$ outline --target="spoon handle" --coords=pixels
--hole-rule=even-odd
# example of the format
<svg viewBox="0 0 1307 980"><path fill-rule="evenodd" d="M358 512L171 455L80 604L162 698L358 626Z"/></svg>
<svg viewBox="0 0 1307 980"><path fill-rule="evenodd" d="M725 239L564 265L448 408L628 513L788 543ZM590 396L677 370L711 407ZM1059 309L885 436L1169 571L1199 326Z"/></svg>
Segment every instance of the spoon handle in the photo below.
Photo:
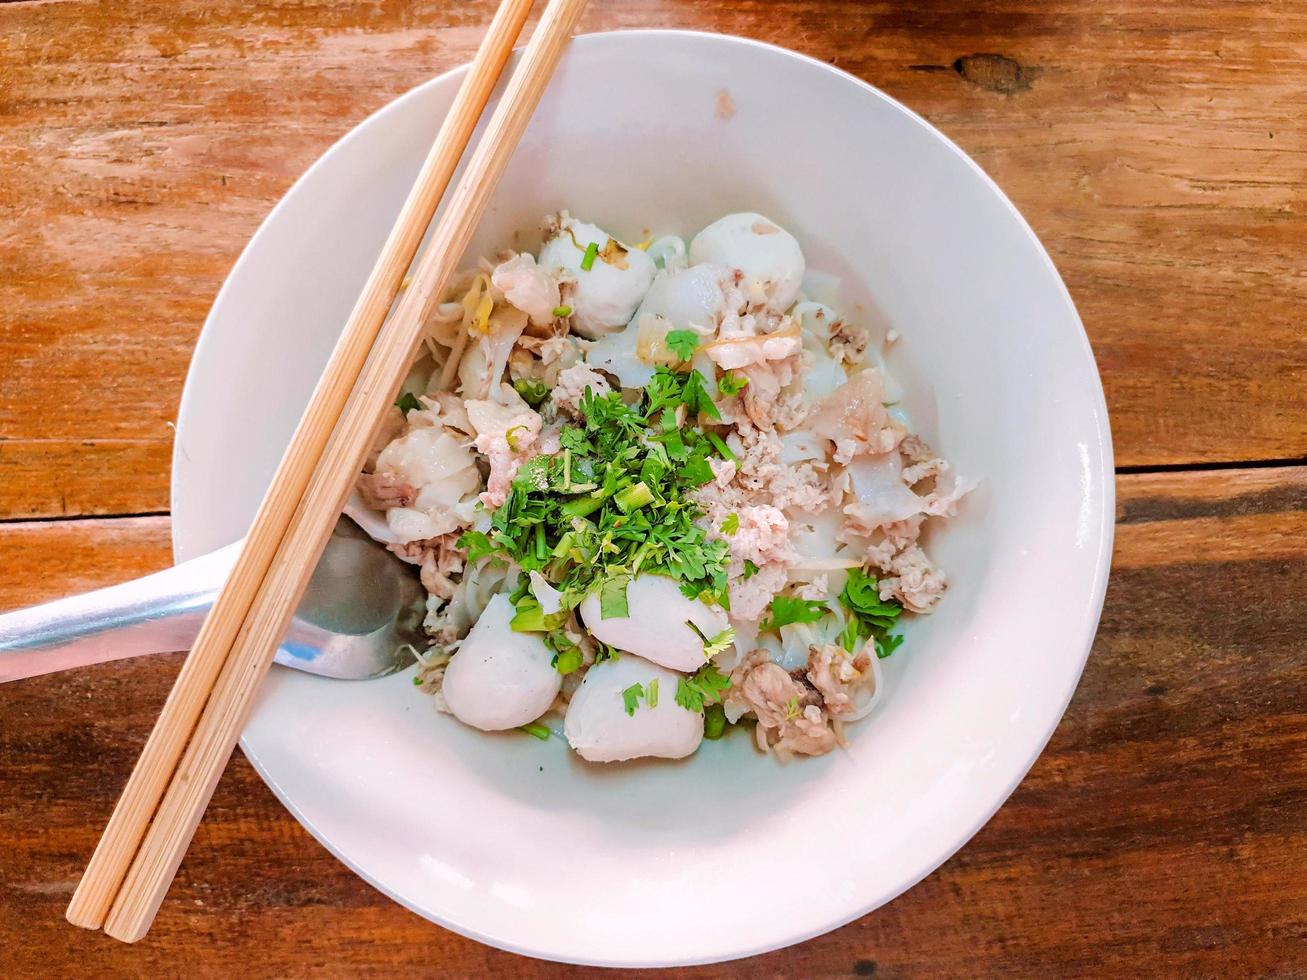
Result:
<svg viewBox="0 0 1307 980"><path fill-rule="evenodd" d="M128 582L0 615L0 683L123 658L190 649L204 616L232 566L239 544L234 544L214 552Z"/></svg>

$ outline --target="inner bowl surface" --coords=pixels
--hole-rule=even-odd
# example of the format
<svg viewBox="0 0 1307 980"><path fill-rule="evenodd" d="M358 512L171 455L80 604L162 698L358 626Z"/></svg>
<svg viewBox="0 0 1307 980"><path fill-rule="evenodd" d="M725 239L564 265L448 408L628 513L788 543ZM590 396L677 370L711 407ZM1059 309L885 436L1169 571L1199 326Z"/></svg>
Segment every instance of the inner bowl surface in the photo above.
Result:
<svg viewBox="0 0 1307 980"><path fill-rule="evenodd" d="M650 965L712 961L762 952L824 932L888 901L938 866L977 830L1012 791L1050 736L1077 682L1101 609L1112 537L1112 446L1093 357L1066 289L1032 232L994 184L938 131L878 91L822 63L752 41L714 35L653 31L581 36L566 55L477 235L472 253L493 248L562 207L631 241L649 231L688 234L737 209L764 212L796 234L817 277L812 283L858 323L903 335L888 359L919 432L980 487L928 545L953 582L937 613L912 621L905 646L886 665L889 694L870 719L851 727L848 751L783 765L756 753L745 736L707 743L689 762L602 768L580 763L561 743L475 733L436 713L406 675L351 685L275 668L241 742L246 753L293 814L340 859L398 902L460 933L528 955L595 964ZM219 294L199 342L183 396L173 466L173 535L177 559L191 558L242 536L463 74L461 69L417 88L368 119L327 152L289 192L253 238Z"/></svg>

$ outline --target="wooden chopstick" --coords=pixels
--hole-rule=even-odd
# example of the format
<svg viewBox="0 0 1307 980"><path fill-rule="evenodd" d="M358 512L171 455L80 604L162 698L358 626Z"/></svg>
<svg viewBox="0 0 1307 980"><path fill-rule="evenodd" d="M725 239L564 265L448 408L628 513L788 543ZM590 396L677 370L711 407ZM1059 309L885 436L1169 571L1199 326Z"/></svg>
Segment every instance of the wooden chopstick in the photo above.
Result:
<svg viewBox="0 0 1307 980"><path fill-rule="evenodd" d="M252 606L195 731L107 919L104 931L124 941L136 941L148 930L238 738L264 676L370 445L377 420L387 408L411 364L428 313L454 272L565 47L587 0L551 0L509 84L445 209L416 268L409 288L385 325L349 399Z"/></svg>
<svg viewBox="0 0 1307 980"><path fill-rule="evenodd" d="M293 516L409 266L456 169L532 6L533 0L502 0L493 20L328 363L257 514L240 556L203 626L68 907L66 917L75 925L97 929L103 924L179 760Z"/></svg>

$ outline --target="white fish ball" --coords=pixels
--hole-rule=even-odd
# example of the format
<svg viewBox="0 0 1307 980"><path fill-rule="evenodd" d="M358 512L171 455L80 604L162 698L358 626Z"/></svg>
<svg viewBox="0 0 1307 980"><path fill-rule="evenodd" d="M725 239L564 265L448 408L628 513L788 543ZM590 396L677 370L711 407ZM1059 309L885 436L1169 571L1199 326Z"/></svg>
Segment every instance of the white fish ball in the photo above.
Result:
<svg viewBox="0 0 1307 980"><path fill-rule="evenodd" d="M671 669L692 672L705 664L703 639L686 623L691 621L705 637L714 638L728 627L729 621L725 611L696 599L687 598L672 579L658 575L646 574L637 576L629 582L627 592L629 616L602 618L600 596L590 595L580 603L579 613L588 631L601 642Z"/></svg>
<svg viewBox="0 0 1307 980"><path fill-rule="evenodd" d="M562 677L551 664L552 655L539 634L515 632L509 626L514 610L507 596L500 594L492 598L446 669L441 692L452 714L465 724L487 731L507 730L532 722L548 710L559 693Z"/></svg>
<svg viewBox="0 0 1307 980"><path fill-rule="evenodd" d="M569 743L583 758L595 762L618 762L641 757L680 758L690 755L698 748L703 736L702 713L689 711L676 703L675 694L680 675L635 656L625 654L614 660L604 661L591 667L569 704L565 719L564 730ZM644 693L631 715L626 712L623 692L638 683ZM657 681L657 706L648 706L650 685Z"/></svg>
<svg viewBox="0 0 1307 980"><path fill-rule="evenodd" d="M692 264L709 263L731 269L737 269L761 286L768 298L768 305L778 311L786 311L797 299L805 271L805 262L801 248L794 237L774 222L759 214L746 212L728 215L704 228L691 241L689 254Z"/></svg>
<svg viewBox="0 0 1307 980"><path fill-rule="evenodd" d="M589 270L581 268L587 248L593 242L602 253L612 236L596 226L572 219L564 222L562 231L541 248L538 265L552 273L562 273L575 282L568 301L572 308L572 325L574 332L583 337L596 339L622 327L628 323L651 284L656 270L653 260L642 250L622 245L626 254L619 260L611 262L600 256L595 257Z"/></svg>

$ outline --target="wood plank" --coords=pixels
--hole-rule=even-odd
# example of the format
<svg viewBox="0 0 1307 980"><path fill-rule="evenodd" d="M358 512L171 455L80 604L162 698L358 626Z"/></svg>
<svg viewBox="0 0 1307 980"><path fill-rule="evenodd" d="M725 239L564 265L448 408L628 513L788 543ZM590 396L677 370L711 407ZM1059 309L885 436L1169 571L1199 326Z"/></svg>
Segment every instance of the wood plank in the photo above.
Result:
<svg viewBox="0 0 1307 980"><path fill-rule="evenodd" d="M33 518L142 513L141 507L162 511L168 509L171 463L171 429L163 439L117 439L0 438L0 518Z"/></svg>
<svg viewBox="0 0 1307 980"><path fill-rule="evenodd" d="M164 568L172 563L169 519L165 516L131 518L0 523L0 611L26 606L121 582Z"/></svg>
<svg viewBox="0 0 1307 980"><path fill-rule="evenodd" d="M806 944L741 964L693 971L696 976L886 977L1123 975L1135 977L1300 975L1307 966L1307 759L1302 734L1307 723L1307 473L1307 467L1123 477L1119 482L1118 549L1102 626L1078 693L1046 751L1006 807L945 867L883 910ZM432 974L477 977L571 976L578 971L495 952L432 926L391 903L336 862L283 811L242 758L231 764L153 932L133 948L66 926L61 912L177 668L178 657L161 657L0 686L0 976L56 975L333 976ZM0 607L153 570L166 561L166 521L151 519L0 525Z"/></svg>
<svg viewBox="0 0 1307 980"><path fill-rule="evenodd" d="M622 0L592 6L587 29L678 26L738 33L796 48L876 83L942 127L998 179L1050 248L1079 305L1105 377L1120 462L1127 465L1307 457L1307 334L1301 328L1307 304L1307 133L1300 124L1307 90L1307 2L1125 3L972 4L781 0ZM191 349L211 299L243 244L295 176L350 126L404 90L468 58L492 2L333 3L145 2L129 5L72 2L0 4L0 419L0 517L165 511L169 430Z"/></svg>

